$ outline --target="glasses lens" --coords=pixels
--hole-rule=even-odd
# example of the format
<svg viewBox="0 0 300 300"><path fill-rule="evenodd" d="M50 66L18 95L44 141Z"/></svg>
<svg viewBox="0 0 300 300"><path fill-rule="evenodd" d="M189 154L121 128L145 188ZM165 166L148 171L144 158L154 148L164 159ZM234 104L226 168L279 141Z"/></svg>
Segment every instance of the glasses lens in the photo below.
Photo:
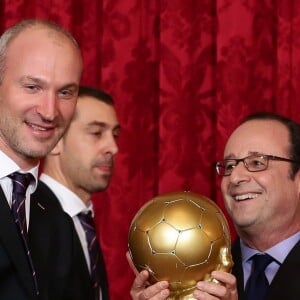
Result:
<svg viewBox="0 0 300 300"><path fill-rule="evenodd" d="M217 172L218 174L222 176L226 176L230 175L233 169L236 165L236 161L234 160L229 159L227 160L219 161L216 166Z"/></svg>
<svg viewBox="0 0 300 300"><path fill-rule="evenodd" d="M220 161L216 163L216 168L217 174L223 176L224 174L224 167L222 162Z"/></svg>
<svg viewBox="0 0 300 300"><path fill-rule="evenodd" d="M259 156L250 156L244 159L244 161L248 170L252 172L261 171L267 169L268 165L268 157L266 156L261 155Z"/></svg>

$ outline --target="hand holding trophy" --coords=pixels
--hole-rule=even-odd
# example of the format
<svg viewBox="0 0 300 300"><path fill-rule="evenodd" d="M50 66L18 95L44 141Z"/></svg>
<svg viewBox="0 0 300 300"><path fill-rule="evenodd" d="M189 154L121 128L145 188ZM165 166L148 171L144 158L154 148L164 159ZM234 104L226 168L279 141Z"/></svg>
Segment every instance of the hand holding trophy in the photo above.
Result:
<svg viewBox="0 0 300 300"><path fill-rule="evenodd" d="M148 202L138 211L131 224L129 232L129 252L134 264L138 271L145 269L150 273L149 282L152 284L158 281L165 280L169 281L171 294L168 299L194 299L192 295L197 282L203 280L214 281L210 275L213 270L220 270L230 272L233 265L230 252L230 233L226 219L219 207L211 200L201 195L189 192L174 192L157 196Z"/></svg>

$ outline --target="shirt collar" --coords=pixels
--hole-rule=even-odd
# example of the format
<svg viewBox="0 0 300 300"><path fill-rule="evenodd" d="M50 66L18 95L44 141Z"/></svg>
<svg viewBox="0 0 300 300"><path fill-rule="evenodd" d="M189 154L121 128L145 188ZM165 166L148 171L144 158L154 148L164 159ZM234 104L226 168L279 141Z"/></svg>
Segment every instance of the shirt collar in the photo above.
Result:
<svg viewBox="0 0 300 300"><path fill-rule="evenodd" d="M40 180L47 184L55 194L59 201L64 211L66 212L72 217L76 216L78 213L83 212L92 211L92 215L93 213L93 207L92 202L91 200L87 206L74 192L73 192L65 186L45 173L41 173Z"/></svg>
<svg viewBox="0 0 300 300"><path fill-rule="evenodd" d="M282 264L285 259L291 250L296 244L300 239L300 232L298 232L293 235L282 241L270 248L263 252L268 254L273 257L276 261ZM240 238L241 251L242 257L242 261L245 262L247 261L254 255L261 252L256 249L255 249L248 247Z"/></svg>
<svg viewBox="0 0 300 300"><path fill-rule="evenodd" d="M13 160L2 151L0 149L0 159L1 163L0 174L0 179L2 179L15 172L26 173L31 173L34 178L34 182L32 185L32 192L36 189L38 180L38 178L39 162L37 165L30 169L25 171L20 168Z"/></svg>

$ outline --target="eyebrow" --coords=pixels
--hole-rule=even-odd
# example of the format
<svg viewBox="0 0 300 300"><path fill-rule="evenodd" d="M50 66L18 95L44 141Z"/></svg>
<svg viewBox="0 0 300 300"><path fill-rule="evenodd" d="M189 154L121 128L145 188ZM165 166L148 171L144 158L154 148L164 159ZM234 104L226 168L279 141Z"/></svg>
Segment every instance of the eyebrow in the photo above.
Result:
<svg viewBox="0 0 300 300"><path fill-rule="evenodd" d="M29 81L33 82L37 84L46 84L48 83L44 80L40 78L31 76L29 75L24 75L26 76L22 76L19 81L22 83L26 82L24 81ZM68 88L75 88L77 91L79 88L77 83L69 83L58 89L60 90Z"/></svg>
<svg viewBox="0 0 300 300"><path fill-rule="evenodd" d="M254 155L264 155L263 153L256 151L248 151L247 155L245 157L251 156ZM229 159L238 159L235 155L231 153L231 154L228 155L224 157L224 160Z"/></svg>
<svg viewBox="0 0 300 300"><path fill-rule="evenodd" d="M107 123L98 121L93 121L89 123L88 123L86 127L99 126L97 127L105 128L109 127ZM114 126L113 129L114 130L120 130L121 128L120 124L118 124Z"/></svg>
<svg viewBox="0 0 300 300"><path fill-rule="evenodd" d="M20 78L20 82L24 82L29 80L30 81L37 83L44 83L44 80L41 79L37 77L28 76L26 75L27 76L23 76Z"/></svg>

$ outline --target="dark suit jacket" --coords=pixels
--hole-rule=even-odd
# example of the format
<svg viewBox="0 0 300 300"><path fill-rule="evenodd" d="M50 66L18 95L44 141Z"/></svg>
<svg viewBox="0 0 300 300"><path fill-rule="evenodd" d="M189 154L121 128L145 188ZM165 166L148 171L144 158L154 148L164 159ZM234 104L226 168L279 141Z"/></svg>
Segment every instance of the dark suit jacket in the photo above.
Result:
<svg viewBox="0 0 300 300"><path fill-rule="evenodd" d="M76 250L80 257L76 263L79 271L79 277L80 285L83 291L85 296L84 300L93 299L93 291L89 271L86 262L84 254L78 235L75 233L76 237L75 238L75 244ZM51 211L56 212L64 212L57 198L50 188L40 180L36 191L33 195L34 198L41 199L46 202L48 207L52 206L51 207ZM105 300L109 300L108 285L107 277L103 257L101 252L100 255L101 264L102 268L100 276L101 283L102 299ZM61 253L67 254L65 253L69 253L65 251ZM73 226L73 220L72 223Z"/></svg>
<svg viewBox="0 0 300 300"><path fill-rule="evenodd" d="M37 275L40 293L39 297L36 296L33 281L33 277L19 232L12 218L11 211L4 194L0 187L0 299L7 300L25 300L29 299L52 300L71 300L75 299L86 300L80 288L79 281L79 271L75 268L79 255L75 248L76 235L72 220L68 215L63 212L53 214L44 199L37 200L32 199L31 204L29 231L29 245Z"/></svg>
<svg viewBox="0 0 300 300"><path fill-rule="evenodd" d="M266 300L300 300L300 277L299 273L300 267L300 240L290 252L283 263L280 267L271 284L267 295ZM238 284L238 290L239 300L245 300L244 289L244 282L242 266L240 243L238 239L233 245L232 249L232 253L234 264L233 268L232 273L236 276Z"/></svg>

